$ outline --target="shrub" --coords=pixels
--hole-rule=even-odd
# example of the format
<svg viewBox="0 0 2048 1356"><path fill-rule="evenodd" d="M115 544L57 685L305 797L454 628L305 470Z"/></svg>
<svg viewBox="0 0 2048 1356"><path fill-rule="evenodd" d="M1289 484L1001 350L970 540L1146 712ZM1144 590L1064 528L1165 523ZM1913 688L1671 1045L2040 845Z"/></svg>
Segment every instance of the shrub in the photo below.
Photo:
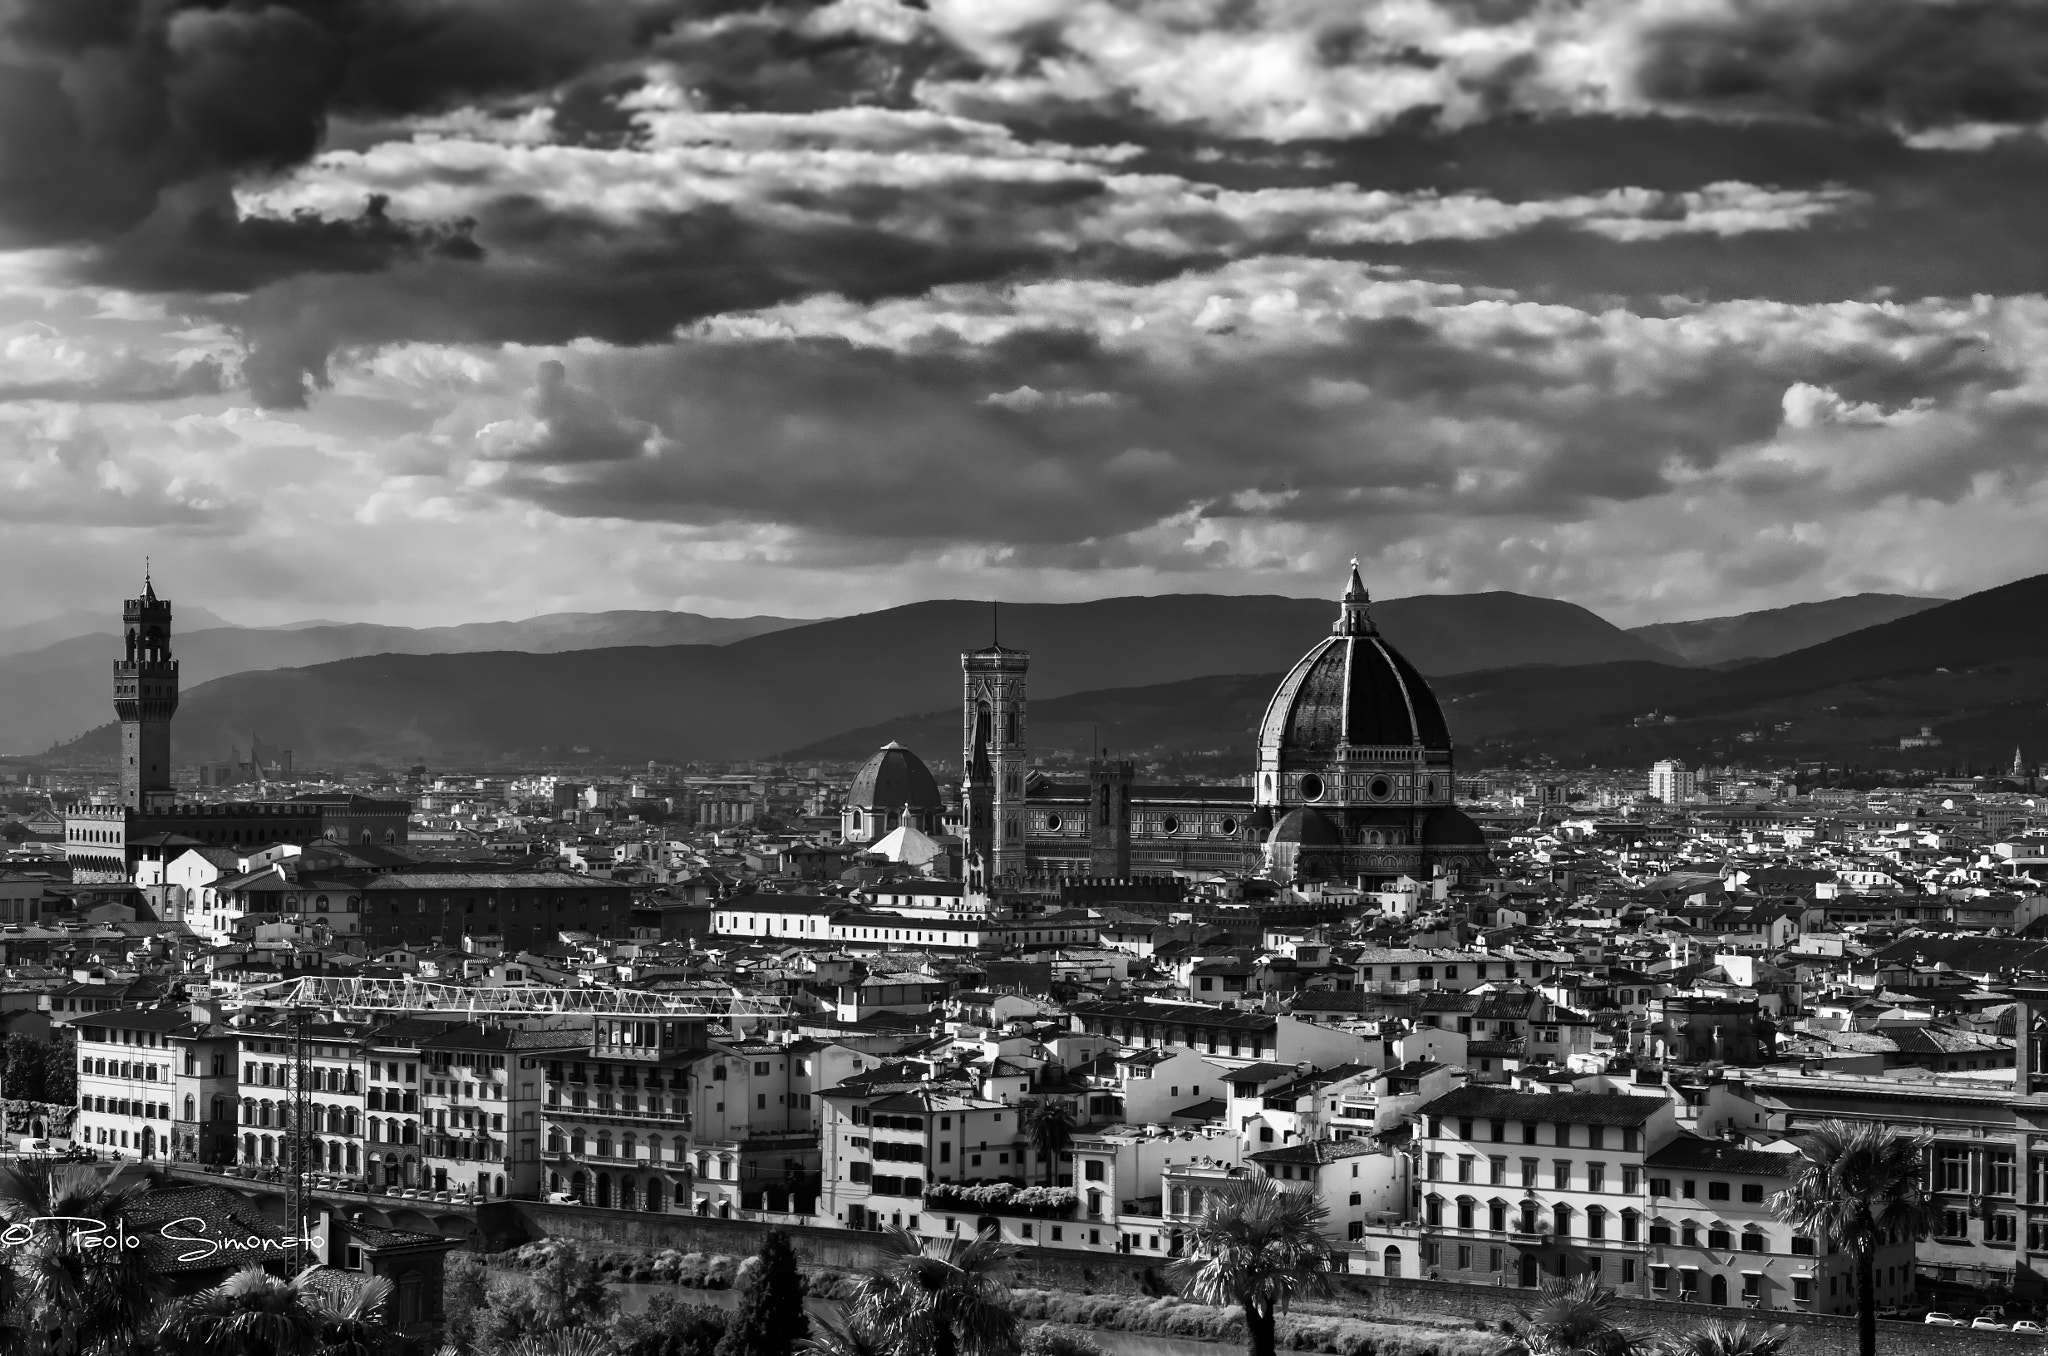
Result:
<svg viewBox="0 0 2048 1356"><path fill-rule="evenodd" d="M1083 1332L1052 1324L1040 1324L1030 1329L1025 1335L1020 1345L1021 1356L1103 1356L1101 1347Z"/></svg>

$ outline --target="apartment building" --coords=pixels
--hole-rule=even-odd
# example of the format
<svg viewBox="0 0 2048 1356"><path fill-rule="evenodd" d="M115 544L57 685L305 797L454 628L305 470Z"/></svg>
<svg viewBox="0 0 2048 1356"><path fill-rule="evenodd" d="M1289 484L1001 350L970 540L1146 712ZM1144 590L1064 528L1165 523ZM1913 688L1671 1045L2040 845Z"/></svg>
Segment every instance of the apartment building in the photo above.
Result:
<svg viewBox="0 0 2048 1356"><path fill-rule="evenodd" d="M362 1024L309 1022L302 1027L280 1023L233 1028L239 1074L240 1132L237 1161L245 1166L280 1167L288 1166L291 1111L301 1039L304 1045L309 1163L315 1168L347 1178L386 1179L366 1172L367 1098L366 1043L369 1029Z"/></svg>
<svg viewBox="0 0 2048 1356"><path fill-rule="evenodd" d="M1023 1177L1025 1146L1017 1108L975 1096L960 1088L935 1085L913 1066L899 1065L861 1075L817 1094L823 1105L821 1187L817 1212L853 1228L879 1227L885 1223L918 1231L926 1186L934 1182L976 1184ZM972 1208L965 1205L944 1215L958 1221Z"/></svg>
<svg viewBox="0 0 2048 1356"><path fill-rule="evenodd" d="M1652 1297L1762 1309L1847 1314L1855 1312L1854 1277L1849 1257L1799 1233L1775 1215L1771 1199L1790 1184L1800 1157L1788 1144L1771 1151L1682 1133L1645 1157L1648 1287ZM1878 1305L1908 1304L1914 1293L1914 1246L1909 1240L1881 1249L1874 1261Z"/></svg>
<svg viewBox="0 0 2048 1356"><path fill-rule="evenodd" d="M181 1009L112 1009L77 1020L76 1069L80 1109L72 1140L118 1157L161 1159L172 1154L176 1069L181 1065L181 1043L188 1043L196 1030L189 1013Z"/></svg>
<svg viewBox="0 0 2048 1356"><path fill-rule="evenodd" d="M461 1024L420 1042L423 1184L484 1198L538 1195L541 1183L542 1050L580 1048L579 1033L539 1031Z"/></svg>
<svg viewBox="0 0 2048 1356"><path fill-rule="evenodd" d="M583 1044L573 1050L549 1051L542 1062L542 1151L546 1189L551 1197L622 1209L661 1211L685 1208L692 1198L692 1180L704 1178L711 1164L694 1164L691 1152L693 1070L709 1056L708 1017L667 1014L657 1017L598 1017Z"/></svg>
<svg viewBox="0 0 2048 1356"><path fill-rule="evenodd" d="M1421 1222L1412 1227L1414 1254L1392 1238L1378 1248L1378 1274L1423 1274L1472 1283L1536 1286L1540 1278L1591 1275L1625 1293L1642 1293L1645 1283L1644 1159L1653 1144L1663 1144L1679 1133L1669 1101L1618 1093L1539 1093L1468 1085L1421 1107L1417 1140L1423 1165ZM1420 1265L1420 1272L1404 1273L1397 1268Z"/></svg>

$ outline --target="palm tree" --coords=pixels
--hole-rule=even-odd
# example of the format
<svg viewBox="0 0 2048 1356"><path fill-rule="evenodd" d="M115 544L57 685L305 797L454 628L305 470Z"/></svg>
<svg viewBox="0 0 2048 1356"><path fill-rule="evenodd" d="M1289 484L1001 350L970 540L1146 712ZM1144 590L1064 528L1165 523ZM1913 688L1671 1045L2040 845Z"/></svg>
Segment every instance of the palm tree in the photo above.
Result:
<svg viewBox="0 0 2048 1356"><path fill-rule="evenodd" d="M222 1356L376 1356L394 1346L396 1335L385 1320L392 1286L383 1277L357 1283L312 1266L287 1281L251 1264L211 1289L181 1298L166 1310L158 1332L164 1349L179 1356Z"/></svg>
<svg viewBox="0 0 2048 1356"><path fill-rule="evenodd" d="M1768 1327L1747 1320L1733 1321L1714 1319L1669 1340L1665 1345L1666 1356L1780 1356L1789 1337L1789 1329L1783 1325Z"/></svg>
<svg viewBox="0 0 2048 1356"><path fill-rule="evenodd" d="M1797 1137L1802 1157L1790 1186L1773 1196L1772 1205L1779 1217L1828 1248L1839 1247L1851 1257L1857 1291L1860 1356L1876 1356L1875 1253L1885 1244L1926 1238L1933 1212L1924 1190L1924 1139L1899 1135L1882 1123L1830 1120Z"/></svg>
<svg viewBox="0 0 2048 1356"><path fill-rule="evenodd" d="M797 1344L796 1350L804 1356L891 1356L889 1344L873 1324L856 1312L847 1316L843 1321L821 1316L813 1320L813 1333Z"/></svg>
<svg viewBox="0 0 2048 1356"><path fill-rule="evenodd" d="M1650 1356L1659 1346L1649 1333L1621 1325L1615 1313L1617 1293L1589 1275L1568 1281L1556 1277L1543 1281L1540 1302L1532 1309L1520 1311L1521 1317L1501 1346L1501 1356Z"/></svg>
<svg viewBox="0 0 2048 1356"><path fill-rule="evenodd" d="M89 1356L131 1351L145 1334L167 1289L140 1248L80 1246L88 1238L119 1237L129 1205L148 1187L145 1182L114 1190L110 1177L92 1167L31 1161L0 1169L0 1218L29 1236L18 1246L8 1248L0 1290L11 1323L53 1346Z"/></svg>
<svg viewBox="0 0 2048 1356"><path fill-rule="evenodd" d="M1188 1235L1188 1254L1169 1264L1165 1274L1194 1301L1216 1305L1238 1304L1243 1310L1250 1356L1273 1356L1276 1346L1276 1314L1286 1309L1296 1294L1327 1294L1333 1258L1321 1232L1329 1213L1314 1192L1284 1190L1272 1179L1261 1176L1234 1181L1210 1192Z"/></svg>
<svg viewBox="0 0 2048 1356"><path fill-rule="evenodd" d="M1036 1149L1045 1167L1046 1185L1050 1187L1056 1184L1056 1167L1059 1155L1067 1151L1071 1145L1076 1122L1071 1104L1048 1096L1025 1100L1020 1107L1020 1122L1029 1139Z"/></svg>
<svg viewBox="0 0 2048 1356"><path fill-rule="evenodd" d="M955 1238L921 1240L893 1226L880 1235L885 1262L862 1278L854 1293L853 1318L896 1356L1015 1356L1018 1344L1016 1322L1009 1310L1009 1292L1001 1277L1018 1251L991 1229L970 1240Z"/></svg>

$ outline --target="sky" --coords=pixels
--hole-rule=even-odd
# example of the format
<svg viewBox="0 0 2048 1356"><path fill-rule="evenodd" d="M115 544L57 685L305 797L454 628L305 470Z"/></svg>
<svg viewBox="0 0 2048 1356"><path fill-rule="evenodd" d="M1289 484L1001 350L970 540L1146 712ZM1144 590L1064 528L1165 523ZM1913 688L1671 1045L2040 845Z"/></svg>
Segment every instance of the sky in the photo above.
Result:
<svg viewBox="0 0 2048 1356"><path fill-rule="evenodd" d="M1160 592L1335 594L1354 555L1378 596L1505 589L1577 601L1626 626L1875 590L1952 596L2048 569L2048 5L1963 0L206 0L0 0L0 623L114 604L150 561L161 591L249 625L318 617L421 625L615 607L820 617L935 597L1061 600Z"/></svg>

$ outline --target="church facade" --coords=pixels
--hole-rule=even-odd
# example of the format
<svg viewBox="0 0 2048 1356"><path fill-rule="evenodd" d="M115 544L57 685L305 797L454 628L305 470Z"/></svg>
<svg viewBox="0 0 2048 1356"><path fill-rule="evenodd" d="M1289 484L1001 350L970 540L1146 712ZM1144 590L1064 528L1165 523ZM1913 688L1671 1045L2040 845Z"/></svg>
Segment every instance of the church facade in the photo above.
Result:
<svg viewBox="0 0 2048 1356"><path fill-rule="evenodd" d="M989 885L1022 885L1060 879L1263 874L1279 882L1353 882L1369 888L1406 876L1421 880L1470 877L1490 854L1483 831L1455 806L1451 739L1440 706L1422 675L1380 635L1370 615L1370 599L1354 563L1332 632L1295 663L1275 691L1259 727L1257 763L1249 786L1139 784L1133 763L1101 757L1089 761L1083 778L1060 779L1028 771L1027 652L997 645L962 654L963 783L960 814L970 878Z"/></svg>

